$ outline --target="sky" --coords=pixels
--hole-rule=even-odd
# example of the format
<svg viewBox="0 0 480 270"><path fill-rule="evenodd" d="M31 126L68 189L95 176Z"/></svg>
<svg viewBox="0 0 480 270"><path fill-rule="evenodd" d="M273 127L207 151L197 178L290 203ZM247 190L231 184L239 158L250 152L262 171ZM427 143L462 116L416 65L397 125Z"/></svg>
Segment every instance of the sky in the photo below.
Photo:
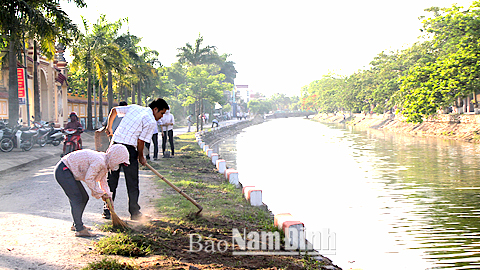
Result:
<svg viewBox="0 0 480 270"><path fill-rule="evenodd" d="M469 7L473 1L459 0L405 0L401 1L369 0L360 1L356 0L298 0L294 1L248 0L239 1L223 0L139 0L135 1L117 0L86 0L87 8L78 9L74 4L62 1L62 7L72 20L81 27L81 15L92 24L97 20L100 14L106 14L107 20L112 21L128 17L130 33L143 38L141 45L159 51L159 59L164 66L168 66L177 61L177 48L185 46L187 42L193 45L200 34L204 37L204 45L216 46L219 53L231 54L228 60L233 61L238 72L235 85L248 85L249 90L270 96L275 93L282 93L288 96L300 96L301 88L329 73L349 75L360 69L365 69L377 54L386 51L406 48L418 40L422 24L418 17L429 15L424 9L432 6L449 7L456 3L460 6Z"/></svg>

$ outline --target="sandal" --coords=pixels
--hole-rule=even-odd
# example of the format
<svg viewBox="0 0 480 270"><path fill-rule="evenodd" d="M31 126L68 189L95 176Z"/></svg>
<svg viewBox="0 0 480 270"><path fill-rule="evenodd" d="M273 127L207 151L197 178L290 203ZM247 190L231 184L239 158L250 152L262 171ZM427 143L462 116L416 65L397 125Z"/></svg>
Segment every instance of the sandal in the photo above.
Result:
<svg viewBox="0 0 480 270"><path fill-rule="evenodd" d="M97 235L95 234L90 233L87 229L85 229L81 231L77 231L75 234L76 237L94 237Z"/></svg>

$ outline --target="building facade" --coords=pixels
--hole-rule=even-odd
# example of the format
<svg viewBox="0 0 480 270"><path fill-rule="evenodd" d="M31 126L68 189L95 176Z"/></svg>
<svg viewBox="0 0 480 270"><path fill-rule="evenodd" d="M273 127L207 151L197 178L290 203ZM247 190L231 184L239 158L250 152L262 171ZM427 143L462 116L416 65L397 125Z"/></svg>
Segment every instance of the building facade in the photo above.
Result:
<svg viewBox="0 0 480 270"><path fill-rule="evenodd" d="M56 46L57 51L53 60L49 60L39 54L37 57L38 85L40 100L39 104L40 108L40 119L44 121L53 122L58 126L62 127L68 122L68 118L71 111L76 111L81 121L84 125L87 115L87 97L77 96L68 92L68 74L67 63L64 57L64 46ZM23 123L27 123L29 118L35 117L34 101L33 68L34 63L33 50L33 46L28 46L26 64L18 62L17 67L23 69L27 68L27 75L25 79L26 98L25 104L20 104L19 109L19 119L22 119ZM9 74L8 65L0 70L0 119L8 120L9 116L8 105L9 90L8 83ZM108 105L106 101L102 104L104 117L108 116ZM100 107L98 103L96 104L97 118ZM119 103L114 100L114 106ZM94 101L91 102L93 107ZM93 115L95 117L95 110Z"/></svg>

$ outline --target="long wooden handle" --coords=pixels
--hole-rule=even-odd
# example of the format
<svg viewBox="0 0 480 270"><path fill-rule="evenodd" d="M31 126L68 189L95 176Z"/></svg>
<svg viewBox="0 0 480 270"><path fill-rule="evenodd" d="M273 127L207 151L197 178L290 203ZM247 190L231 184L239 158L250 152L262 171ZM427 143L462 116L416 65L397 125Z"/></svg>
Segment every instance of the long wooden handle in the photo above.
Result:
<svg viewBox="0 0 480 270"><path fill-rule="evenodd" d="M196 201L186 194L181 190L169 181L163 176L155 169L149 164L147 162L146 167L148 168L159 177L164 181L170 186L183 196L197 207L200 210L196 213L199 214L203 209L203 207L196 202Z"/></svg>

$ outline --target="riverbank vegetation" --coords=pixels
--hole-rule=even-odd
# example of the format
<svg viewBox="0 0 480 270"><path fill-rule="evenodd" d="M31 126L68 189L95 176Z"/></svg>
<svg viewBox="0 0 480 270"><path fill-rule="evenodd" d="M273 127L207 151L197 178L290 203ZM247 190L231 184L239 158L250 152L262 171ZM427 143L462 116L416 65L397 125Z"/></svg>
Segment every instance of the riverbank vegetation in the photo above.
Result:
<svg viewBox="0 0 480 270"><path fill-rule="evenodd" d="M301 97L302 108L308 110L315 110L321 113L330 113L338 111L349 111L353 113L368 112L383 113L387 111L396 111L402 113L408 122L422 122L424 118L433 115L452 106L460 106L463 98L470 98L474 106L478 108L477 95L477 90L480 85L480 56L479 52L480 26L479 22L480 8L480 2L476 1L468 8L463 8L455 5L450 8L443 8L433 7L426 10L431 16L421 18L423 25L421 31L422 35L416 43L406 49L379 53L370 63L370 68L358 71L348 76L329 74L303 87Z"/></svg>
<svg viewBox="0 0 480 270"><path fill-rule="evenodd" d="M278 231L273 225L273 218L270 212L263 209L251 206L245 201L240 190L226 182L223 175L217 173L211 161L196 144L192 132L175 137L175 144L178 150L173 158L151 163L162 175L204 207L200 217L193 214L199 209L157 177L159 197L155 203L161 217L151 220L147 223L125 231L116 231L112 227L104 226L108 230L117 232L97 242L95 251L107 257L101 262L91 263L86 269L102 269L99 265L113 265L126 268L112 268L116 269L184 269L190 267L197 267L191 269L309 269L321 269L323 263L306 256L232 256L232 229L236 228L242 232ZM206 243L214 243L214 247L206 245L204 250L190 253L190 235L201 236ZM230 245L228 250L224 252L218 251L217 242ZM193 249L199 249L196 244Z"/></svg>

